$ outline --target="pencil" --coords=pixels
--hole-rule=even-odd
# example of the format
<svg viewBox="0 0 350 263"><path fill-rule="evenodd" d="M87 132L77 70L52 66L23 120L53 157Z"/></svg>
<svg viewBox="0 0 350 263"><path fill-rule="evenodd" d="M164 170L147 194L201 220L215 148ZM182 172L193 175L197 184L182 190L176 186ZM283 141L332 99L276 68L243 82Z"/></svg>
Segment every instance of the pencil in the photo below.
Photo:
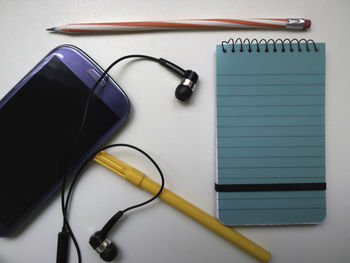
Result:
<svg viewBox="0 0 350 263"><path fill-rule="evenodd" d="M159 198L208 228L232 243L236 245L258 259L262 262L268 262L270 258L270 253L266 250L247 238L230 228L222 224L216 219L193 205L169 190L164 188ZM148 178L143 173L136 169L119 160L113 156L103 151L94 156L94 160L105 167L124 178L124 179L137 186L149 192L154 195L159 191L160 185Z"/></svg>
<svg viewBox="0 0 350 263"><path fill-rule="evenodd" d="M47 31L71 34L76 33L110 33L127 32L148 31L171 30L196 30L239 29L263 28L280 29L289 29L304 30L310 28L312 20L300 18L254 18L252 19L188 19L180 20L158 21L121 22L88 23L74 23L56 27L48 28Z"/></svg>

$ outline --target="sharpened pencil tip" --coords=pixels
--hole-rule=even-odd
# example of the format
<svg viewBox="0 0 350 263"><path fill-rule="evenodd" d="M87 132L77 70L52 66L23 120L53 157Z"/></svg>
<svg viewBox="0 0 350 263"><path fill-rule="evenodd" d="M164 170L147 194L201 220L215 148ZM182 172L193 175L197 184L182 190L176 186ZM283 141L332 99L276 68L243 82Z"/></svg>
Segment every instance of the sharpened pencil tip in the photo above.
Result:
<svg viewBox="0 0 350 263"><path fill-rule="evenodd" d="M50 31L55 31L55 27L51 27L53 28L48 28L45 30Z"/></svg>

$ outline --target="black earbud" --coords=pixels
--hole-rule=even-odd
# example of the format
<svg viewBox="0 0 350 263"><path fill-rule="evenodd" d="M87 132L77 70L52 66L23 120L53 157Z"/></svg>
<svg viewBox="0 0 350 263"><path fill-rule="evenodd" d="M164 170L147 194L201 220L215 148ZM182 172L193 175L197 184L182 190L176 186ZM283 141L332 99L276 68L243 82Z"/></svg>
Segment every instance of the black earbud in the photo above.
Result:
<svg viewBox="0 0 350 263"><path fill-rule="evenodd" d="M160 57L159 62L159 63L182 77L182 81L178 87L176 89L175 94L176 98L182 101L184 101L188 100L191 96L196 87L196 83L198 79L198 77L197 73L191 70L186 70L186 71L175 64Z"/></svg>
<svg viewBox="0 0 350 263"><path fill-rule="evenodd" d="M113 217L109 219L109 220L100 231L95 232L90 238L89 242L92 247L100 256L102 260L109 262L113 260L118 254L118 250L116 246L110 241L112 240L107 239L107 235L108 233L122 216L123 216L124 212L125 211L118 211Z"/></svg>
<svg viewBox="0 0 350 263"><path fill-rule="evenodd" d="M190 97L195 89L197 80L198 80L198 76L195 71L187 70L184 75L181 83L176 89L175 94L176 98L182 101L185 101L190 98Z"/></svg>
<svg viewBox="0 0 350 263"><path fill-rule="evenodd" d="M96 231L90 238L89 242L90 244L93 248L100 256L102 260L109 262L113 260L118 254L118 250L116 246L108 239L102 234L101 235L101 231Z"/></svg>

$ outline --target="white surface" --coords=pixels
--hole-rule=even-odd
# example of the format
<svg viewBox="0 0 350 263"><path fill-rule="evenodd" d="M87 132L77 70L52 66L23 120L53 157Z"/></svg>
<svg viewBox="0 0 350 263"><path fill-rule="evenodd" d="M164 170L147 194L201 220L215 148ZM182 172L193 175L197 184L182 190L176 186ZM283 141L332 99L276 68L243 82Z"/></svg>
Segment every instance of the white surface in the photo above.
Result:
<svg viewBox="0 0 350 263"><path fill-rule="evenodd" d="M173 93L180 80L155 63L144 61L134 63L129 61L112 70L111 75L127 93L132 103L132 111L127 125L113 138L113 142L132 143L142 148L155 158L165 173L167 187L210 214L215 215L215 60L215 46L228 38L304 38L327 43L326 68L326 125L327 219L319 226L236 227L237 230L270 251L272 255L271 262L349 262L350 250L350 210L348 189L350 182L349 158L350 154L349 125L350 107L349 48L350 38L348 33L350 1L253 1L249 0L223 1L205 1L201 0L181 1L166 0L130 1L72 1L0 1L0 64L1 74L0 97L4 96L40 59L56 46L67 43L81 47L104 68L120 56L137 53L166 58L185 68L196 70L200 77L197 89L190 104L185 106L175 100ZM168 263L257 262L255 259L166 204L158 201L148 207L131 213L116 228L110 237L120 248L120 255L115 262L143 262ZM47 33L44 29L72 22L133 21L191 18L239 18L243 17L303 17L312 19L311 31L303 32L255 30L141 33L137 34L74 36ZM83 176L75 192L70 216L72 225L81 247L84 262L102 262L88 244L88 237L103 225L113 212L150 197L147 193L137 189L95 163ZM26 228L13 238L0 239L0 263L55 262L57 235L61 227L61 215L59 198L57 194ZM121 151L120 158L157 178L152 166L132 152ZM72 247L70 262L77 262L76 253ZM0 176L6 176L3 170Z"/></svg>

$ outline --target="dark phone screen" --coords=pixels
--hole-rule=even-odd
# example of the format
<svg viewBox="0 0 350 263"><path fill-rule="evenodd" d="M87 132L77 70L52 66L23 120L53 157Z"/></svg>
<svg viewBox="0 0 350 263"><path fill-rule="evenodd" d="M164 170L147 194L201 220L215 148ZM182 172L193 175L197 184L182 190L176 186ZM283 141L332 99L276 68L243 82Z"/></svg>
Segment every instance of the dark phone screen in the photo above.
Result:
<svg viewBox="0 0 350 263"><path fill-rule="evenodd" d="M54 57L37 73L0 109L0 223L8 229L29 211L58 184L67 168L80 125L86 100L90 90L58 57ZM82 158L87 151L118 121L119 117L113 112L97 97L93 96L90 105L85 127L79 139L75 161Z"/></svg>

